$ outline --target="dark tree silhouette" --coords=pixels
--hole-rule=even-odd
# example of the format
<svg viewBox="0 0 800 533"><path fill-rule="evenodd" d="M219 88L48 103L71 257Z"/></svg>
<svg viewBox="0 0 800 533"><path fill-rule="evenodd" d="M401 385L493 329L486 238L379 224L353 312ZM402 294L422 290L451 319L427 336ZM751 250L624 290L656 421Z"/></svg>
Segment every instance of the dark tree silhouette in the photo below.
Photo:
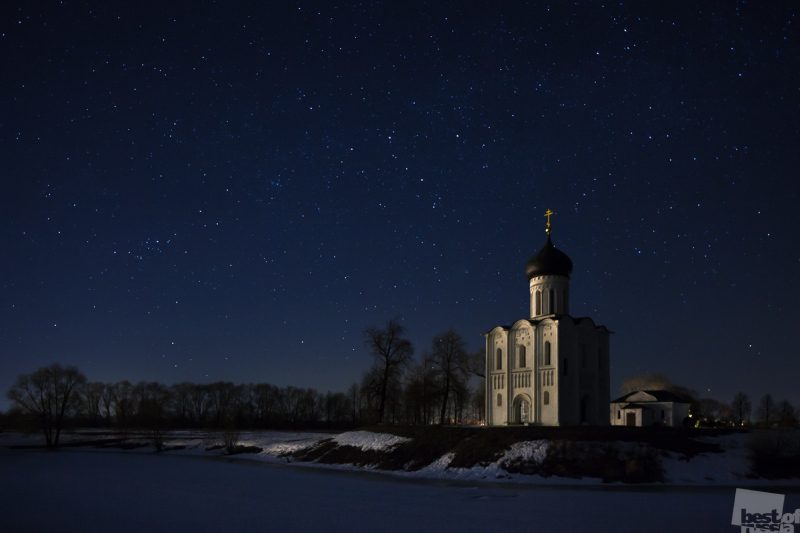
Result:
<svg viewBox="0 0 800 533"><path fill-rule="evenodd" d="M208 396L209 404L214 415L216 427L222 427L226 417L230 413L227 413L235 392L235 385L231 382L226 382L220 381L208 385Z"/></svg>
<svg viewBox="0 0 800 533"><path fill-rule="evenodd" d="M439 371L440 387L442 400L440 412L439 423L444 425L451 391L455 386L463 386L466 380L466 360L467 356L463 340L453 329L434 338L432 349L432 362Z"/></svg>
<svg viewBox="0 0 800 533"><path fill-rule="evenodd" d="M425 352L420 361L412 366L405 383L404 398L406 410L406 419L407 423L427 425L434 419L433 408L434 399L437 394L438 370L433 363L431 355Z"/></svg>
<svg viewBox="0 0 800 533"><path fill-rule="evenodd" d="M46 440L47 446L52 447L57 446L64 418L68 408L76 398L76 389L82 384L86 382L85 376L74 366L63 368L57 363L53 363L49 367L41 368L30 374L21 374L6 396L18 406L39 418Z"/></svg>
<svg viewBox="0 0 800 533"><path fill-rule="evenodd" d="M256 384L254 392L255 416L263 425L267 425L272 420L275 409L275 405L278 395L278 388L272 385L266 384Z"/></svg>
<svg viewBox="0 0 800 533"><path fill-rule="evenodd" d="M742 392L738 392L733 398L731 405L731 413L736 421L737 425L741 426L746 420L749 420L752 407L751 403L747 395Z"/></svg>
<svg viewBox="0 0 800 533"><path fill-rule="evenodd" d="M164 442L164 437L167 426L167 419L172 398L171 392L169 388L162 384L157 382L148 382L145 387L145 391L139 409L139 415L142 422L151 432L152 440L157 451L162 451Z"/></svg>
<svg viewBox="0 0 800 533"><path fill-rule="evenodd" d="M785 427L793 427L796 423L796 413L794 408L789 401L784 399L777 403L775 409L776 420L779 425Z"/></svg>
<svg viewBox="0 0 800 533"><path fill-rule="evenodd" d="M112 399L116 420L118 425L124 432L127 428L134 411L133 386L128 380L124 380L115 384L111 387L112 395Z"/></svg>
<svg viewBox="0 0 800 533"><path fill-rule="evenodd" d="M376 386L378 397L377 419L379 423L384 421L384 417L388 390L393 381L397 381L402 374L403 370L409 363L413 356L413 347L410 341L405 338L406 328L400 324L400 318L395 318L388 321L385 328L370 327L363 331L365 345L368 351L375 361L370 372L377 378Z"/></svg>
<svg viewBox="0 0 800 533"><path fill-rule="evenodd" d="M90 427L95 427L102 416L101 412L101 408L103 404L103 397L106 387L104 383L100 382L88 382L81 385L78 389L78 399L82 410L86 417Z"/></svg>
<svg viewBox="0 0 800 533"><path fill-rule="evenodd" d="M757 417L768 427L775 415L776 406L775 402L769 393L760 399L757 411Z"/></svg>
<svg viewBox="0 0 800 533"><path fill-rule="evenodd" d="M485 348L482 348L478 351L467 355L466 360L466 370L470 373L481 378L485 378L486 370L486 357Z"/></svg>
<svg viewBox="0 0 800 533"><path fill-rule="evenodd" d="M351 410L351 421L353 425L357 425L359 418L359 408L361 399L361 395L360 390L358 383L353 382L350 386L347 391L347 395Z"/></svg>

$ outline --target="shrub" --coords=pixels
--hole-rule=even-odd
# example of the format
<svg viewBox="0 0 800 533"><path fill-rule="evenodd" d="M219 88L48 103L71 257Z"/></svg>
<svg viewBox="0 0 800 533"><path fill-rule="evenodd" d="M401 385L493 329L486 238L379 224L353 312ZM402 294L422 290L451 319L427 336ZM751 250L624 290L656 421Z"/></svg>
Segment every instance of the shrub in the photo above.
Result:
<svg viewBox="0 0 800 533"><path fill-rule="evenodd" d="M779 428L753 431L746 445L750 452L751 474L756 477L763 477L769 479L782 479L796 477L800 477L800 433L797 429Z"/></svg>

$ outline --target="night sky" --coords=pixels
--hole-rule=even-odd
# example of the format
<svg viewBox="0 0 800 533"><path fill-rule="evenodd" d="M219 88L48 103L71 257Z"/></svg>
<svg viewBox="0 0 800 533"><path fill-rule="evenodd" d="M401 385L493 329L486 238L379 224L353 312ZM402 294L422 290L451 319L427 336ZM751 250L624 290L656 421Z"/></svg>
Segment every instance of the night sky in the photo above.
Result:
<svg viewBox="0 0 800 533"><path fill-rule="evenodd" d="M401 316L418 355L429 349L434 335L455 327L473 352L483 347L483 332L528 316L529 295L524 263L546 242L544 211L552 209L553 243L575 263L569 293L572 316L588 316L611 330L612 400L624 378L657 371L705 396L727 401L741 389L755 402L766 393L800 403L800 247L798 207L800 152L800 23L795 2L488 3L444 2L329 3L322 2L66 2L4 2L1 10L0 150L0 389L4 394L17 376L53 362L77 365L91 381L256 382L343 391L372 364L361 339L364 328Z"/></svg>

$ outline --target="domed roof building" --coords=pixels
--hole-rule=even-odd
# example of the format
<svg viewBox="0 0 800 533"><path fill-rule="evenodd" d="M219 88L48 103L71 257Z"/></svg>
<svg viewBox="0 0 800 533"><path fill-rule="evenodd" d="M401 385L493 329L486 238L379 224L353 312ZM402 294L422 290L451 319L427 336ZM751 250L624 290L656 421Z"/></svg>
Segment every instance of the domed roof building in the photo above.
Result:
<svg viewBox="0 0 800 533"><path fill-rule="evenodd" d="M550 218L552 212L547 210L547 239L544 245L525 265L530 294L530 318L518 320L509 326L498 326L486 333L486 425L530 424L553 425L609 425L610 391L609 339L611 332L603 326L598 326L588 317L573 318L569 313L569 283L573 270L572 260L552 244Z"/></svg>
<svg viewBox="0 0 800 533"><path fill-rule="evenodd" d="M569 278L572 272L573 268L572 262L568 256L556 248L552 243L549 231L548 232L547 241L540 251L536 255L530 259L526 265L526 272L528 280L537 277L547 275L556 275Z"/></svg>

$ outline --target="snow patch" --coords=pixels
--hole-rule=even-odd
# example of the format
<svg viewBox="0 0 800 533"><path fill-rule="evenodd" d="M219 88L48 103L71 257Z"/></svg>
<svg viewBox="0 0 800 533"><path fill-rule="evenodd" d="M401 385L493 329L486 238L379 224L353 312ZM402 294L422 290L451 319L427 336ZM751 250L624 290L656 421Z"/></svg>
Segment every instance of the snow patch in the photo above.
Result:
<svg viewBox="0 0 800 533"><path fill-rule="evenodd" d="M385 450L412 439L391 434L379 433L373 433L365 431L355 431L343 433L334 437L333 441L340 445L346 445L360 448L363 450Z"/></svg>
<svg viewBox="0 0 800 533"><path fill-rule="evenodd" d="M546 456L549 441L545 440L537 440L535 441L529 441L514 443L499 461L500 463L520 460L528 462L531 461L538 463L542 463Z"/></svg>

